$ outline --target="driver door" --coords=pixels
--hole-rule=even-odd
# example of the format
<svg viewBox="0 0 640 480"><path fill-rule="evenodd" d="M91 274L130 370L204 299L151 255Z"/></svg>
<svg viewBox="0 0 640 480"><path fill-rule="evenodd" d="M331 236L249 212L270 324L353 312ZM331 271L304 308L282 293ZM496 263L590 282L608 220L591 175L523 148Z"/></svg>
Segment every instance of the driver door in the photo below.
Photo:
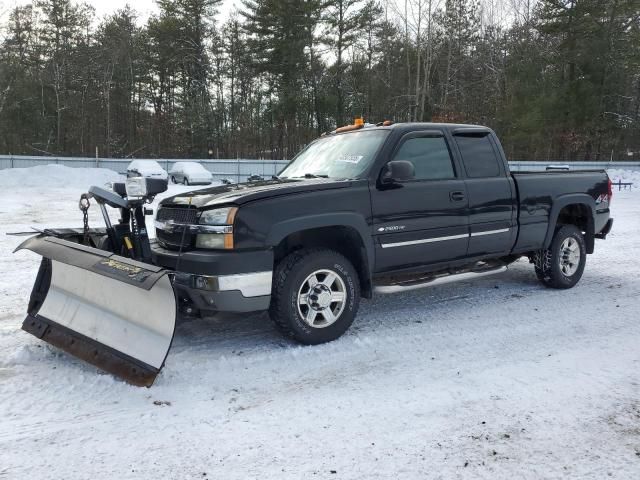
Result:
<svg viewBox="0 0 640 480"><path fill-rule="evenodd" d="M371 190L374 233L376 252L376 272L379 273L440 263L462 258L466 255L469 239L469 218L467 188L453 160L447 139L441 131L432 130L410 133L401 138L390 159L408 161L414 165L413 177L386 183L378 182L377 187Z"/></svg>

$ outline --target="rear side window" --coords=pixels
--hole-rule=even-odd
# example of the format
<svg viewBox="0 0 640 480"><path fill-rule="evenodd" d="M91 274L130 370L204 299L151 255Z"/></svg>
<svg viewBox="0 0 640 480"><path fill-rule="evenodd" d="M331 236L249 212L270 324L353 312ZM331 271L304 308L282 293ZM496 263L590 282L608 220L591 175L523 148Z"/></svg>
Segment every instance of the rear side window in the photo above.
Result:
<svg viewBox="0 0 640 480"><path fill-rule="evenodd" d="M472 178L491 177L499 176L501 171L499 162L488 135L456 135L455 140L460 150L467 175Z"/></svg>
<svg viewBox="0 0 640 480"><path fill-rule="evenodd" d="M450 179L455 178L455 174L452 163L451 157L444 137L414 137L404 141L395 155L393 160L403 160L412 162L415 169L415 180L429 180Z"/></svg>

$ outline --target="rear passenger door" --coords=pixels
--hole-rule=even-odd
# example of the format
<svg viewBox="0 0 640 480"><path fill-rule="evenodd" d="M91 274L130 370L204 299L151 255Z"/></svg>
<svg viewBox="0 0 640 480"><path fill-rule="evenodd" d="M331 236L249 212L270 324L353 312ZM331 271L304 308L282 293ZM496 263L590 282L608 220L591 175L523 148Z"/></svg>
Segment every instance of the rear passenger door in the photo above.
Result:
<svg viewBox="0 0 640 480"><path fill-rule="evenodd" d="M460 154L466 175L465 180L469 203L470 236L467 255L474 256L508 253L514 244L517 236L517 217L515 187L512 177L507 174L500 152L500 148L489 131L466 129L460 131L454 131L453 138Z"/></svg>
<svg viewBox="0 0 640 480"><path fill-rule="evenodd" d="M387 161L398 160L411 162L414 167L414 177L388 185L378 182L377 188L371 190L374 233L376 240L376 271L381 272L421 266L461 258L466 254L468 239L467 197L465 184L454 164L449 143L441 131L431 130L408 133L402 137Z"/></svg>

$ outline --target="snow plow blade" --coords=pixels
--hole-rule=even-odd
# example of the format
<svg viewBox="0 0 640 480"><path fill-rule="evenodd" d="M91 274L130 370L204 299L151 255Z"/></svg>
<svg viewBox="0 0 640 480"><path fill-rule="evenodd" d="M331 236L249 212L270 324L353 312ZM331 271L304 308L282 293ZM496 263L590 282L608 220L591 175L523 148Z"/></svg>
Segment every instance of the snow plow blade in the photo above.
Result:
<svg viewBox="0 0 640 480"><path fill-rule="evenodd" d="M151 386L162 367L173 339L176 321L176 302L171 280L162 268L124 258L108 252L58 238L39 235L26 240L16 250L27 249L44 256L31 296L27 316L22 325L23 330L134 385Z"/></svg>

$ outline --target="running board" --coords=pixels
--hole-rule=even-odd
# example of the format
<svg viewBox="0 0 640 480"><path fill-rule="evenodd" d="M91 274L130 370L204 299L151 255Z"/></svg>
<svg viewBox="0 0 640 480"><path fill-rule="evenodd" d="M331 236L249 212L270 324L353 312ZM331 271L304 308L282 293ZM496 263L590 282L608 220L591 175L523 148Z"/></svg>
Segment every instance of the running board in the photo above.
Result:
<svg viewBox="0 0 640 480"><path fill-rule="evenodd" d="M423 288L447 284L461 281L472 280L500 273L504 272L508 269L505 265L496 268L479 271L471 271L455 274L446 275L434 277L423 282L417 283L409 283L409 282L386 285L380 285L374 286L374 292L381 294L388 294L411 291Z"/></svg>

